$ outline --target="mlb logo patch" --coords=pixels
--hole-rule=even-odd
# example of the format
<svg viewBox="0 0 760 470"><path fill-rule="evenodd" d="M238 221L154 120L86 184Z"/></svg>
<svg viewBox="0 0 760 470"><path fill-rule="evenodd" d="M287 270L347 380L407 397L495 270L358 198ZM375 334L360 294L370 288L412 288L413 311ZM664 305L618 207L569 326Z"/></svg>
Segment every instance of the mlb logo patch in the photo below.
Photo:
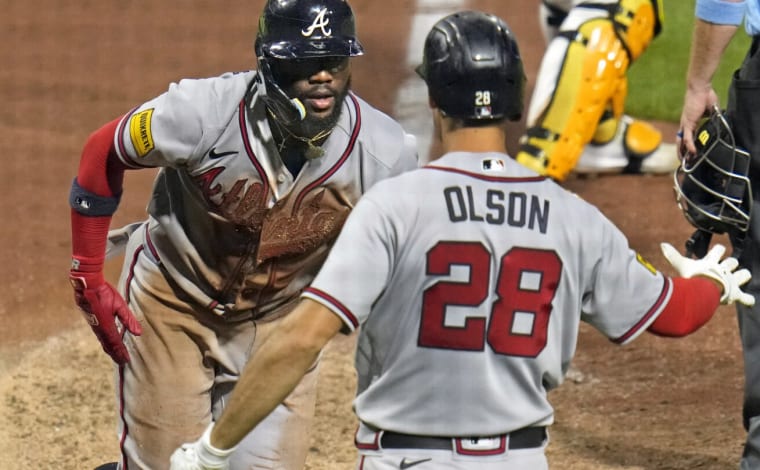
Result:
<svg viewBox="0 0 760 470"><path fill-rule="evenodd" d="M500 159L483 159L482 162L482 167L483 171L498 172L504 172L505 166L504 160Z"/></svg>
<svg viewBox="0 0 760 470"><path fill-rule="evenodd" d="M489 106L479 106L475 108L475 115L479 118L490 118L492 115L492 108Z"/></svg>

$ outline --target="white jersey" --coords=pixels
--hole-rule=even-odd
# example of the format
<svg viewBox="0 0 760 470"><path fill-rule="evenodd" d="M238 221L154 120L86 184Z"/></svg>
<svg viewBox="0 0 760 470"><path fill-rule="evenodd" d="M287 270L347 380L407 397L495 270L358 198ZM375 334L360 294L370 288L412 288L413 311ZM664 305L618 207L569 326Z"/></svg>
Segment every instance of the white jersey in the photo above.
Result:
<svg viewBox="0 0 760 470"><path fill-rule="evenodd" d="M297 177L291 174L280 158L269 127L264 103L257 86L255 70L205 79L183 80L170 86L168 91L131 111L121 121L114 141L119 158L129 167L161 167L149 207L150 217L145 246L161 263L176 284L200 304L221 314L245 311L258 319L296 301L301 290L312 280L353 205L364 192L380 180L417 167L416 141L393 120L351 93L346 97L338 123L323 145L326 155L306 162Z"/></svg>
<svg viewBox="0 0 760 470"><path fill-rule="evenodd" d="M586 321L617 343L627 343L647 328L661 312L672 292L672 282L630 249L626 238L596 207L520 165L506 155L451 153L422 168L379 183L359 201L320 273L302 296L323 303L343 320L347 332L361 326L356 361L359 382L355 410L360 420L376 428L417 435L486 436L553 423L553 410L547 399L547 391L561 383L575 351L580 320Z"/></svg>

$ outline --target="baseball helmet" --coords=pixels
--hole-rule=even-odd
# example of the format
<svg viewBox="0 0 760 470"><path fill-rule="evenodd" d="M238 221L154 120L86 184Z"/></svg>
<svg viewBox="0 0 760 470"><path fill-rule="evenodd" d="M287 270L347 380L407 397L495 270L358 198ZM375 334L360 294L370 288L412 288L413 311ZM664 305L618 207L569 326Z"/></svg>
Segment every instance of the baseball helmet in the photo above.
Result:
<svg viewBox="0 0 760 470"><path fill-rule="evenodd" d="M490 14L473 11L463 11L448 16L436 23L428 34L424 44L423 63L415 69L427 84L429 94L436 105L445 115L466 120L481 120L502 119L519 120L522 114L525 82L525 75L517 43L509 27L502 19Z"/></svg>
<svg viewBox="0 0 760 470"><path fill-rule="evenodd" d="M745 150L736 147L732 131L723 113L715 106L710 116L701 123L695 131L696 154L684 156L679 167L674 173L676 200L686 219L695 227L706 232L715 233L742 233L748 230L753 198L748 174L751 156Z"/></svg>
<svg viewBox="0 0 760 470"><path fill-rule="evenodd" d="M363 48L356 36L355 19L351 8L345 0L268 0L259 19L259 25L254 47L257 58L260 82L264 87L263 96L270 108L278 117L286 122L301 120L306 117L306 110L299 100L290 98L276 81L272 68L277 60L296 60L358 56L363 54Z"/></svg>

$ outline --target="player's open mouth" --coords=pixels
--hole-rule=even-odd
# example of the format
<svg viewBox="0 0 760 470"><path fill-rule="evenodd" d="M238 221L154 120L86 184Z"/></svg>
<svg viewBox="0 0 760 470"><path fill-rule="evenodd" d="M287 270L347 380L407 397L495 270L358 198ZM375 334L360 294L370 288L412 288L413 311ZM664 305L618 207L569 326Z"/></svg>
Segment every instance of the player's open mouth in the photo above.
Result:
<svg viewBox="0 0 760 470"><path fill-rule="evenodd" d="M335 100L334 96L320 96L308 97L306 101L314 111L320 112L329 110L333 107Z"/></svg>

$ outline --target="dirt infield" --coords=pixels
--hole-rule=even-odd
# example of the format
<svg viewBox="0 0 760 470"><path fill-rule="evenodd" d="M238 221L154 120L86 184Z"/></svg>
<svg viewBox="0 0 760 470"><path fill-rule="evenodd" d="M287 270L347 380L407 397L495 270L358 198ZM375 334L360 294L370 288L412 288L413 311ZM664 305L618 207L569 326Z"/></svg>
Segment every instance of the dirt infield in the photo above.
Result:
<svg viewBox="0 0 760 470"><path fill-rule="evenodd" d="M200 77L253 67L252 42L261 1L134 0L129 2L74 0L0 1L4 15L0 53L0 97L6 111L0 115L0 131L6 150L0 176L8 189L0 201L3 223L0 232L0 299L0 468L87 470L118 456L110 364L74 307L67 277L69 254L68 190L87 134L183 77ZM550 396L558 412L551 431L550 462L556 469L735 469L745 435L741 427L742 364L734 311L724 307L712 322L692 337L674 341L646 335L625 348L616 347L592 329L583 327L575 364L580 372ZM662 240L680 246L691 231L675 207L669 177L609 176L568 181L567 186L598 206L630 236L632 246L659 267L667 266L657 247ZM353 87L363 97L391 114L397 84L410 75L403 59L413 11L410 1L352 0L367 57L355 60ZM352 364L353 336L331 342L322 367L316 426L307 468L314 470L345 470L353 468L352 434L356 426L350 405L355 382ZM519 40L530 80L534 79L543 46L537 27L537 0L471 0L468 6L497 13L511 24ZM113 225L143 218L153 173L149 170L127 174L125 195ZM108 278L115 281L119 261L108 263ZM666 136L673 136L673 125L661 124Z"/></svg>

